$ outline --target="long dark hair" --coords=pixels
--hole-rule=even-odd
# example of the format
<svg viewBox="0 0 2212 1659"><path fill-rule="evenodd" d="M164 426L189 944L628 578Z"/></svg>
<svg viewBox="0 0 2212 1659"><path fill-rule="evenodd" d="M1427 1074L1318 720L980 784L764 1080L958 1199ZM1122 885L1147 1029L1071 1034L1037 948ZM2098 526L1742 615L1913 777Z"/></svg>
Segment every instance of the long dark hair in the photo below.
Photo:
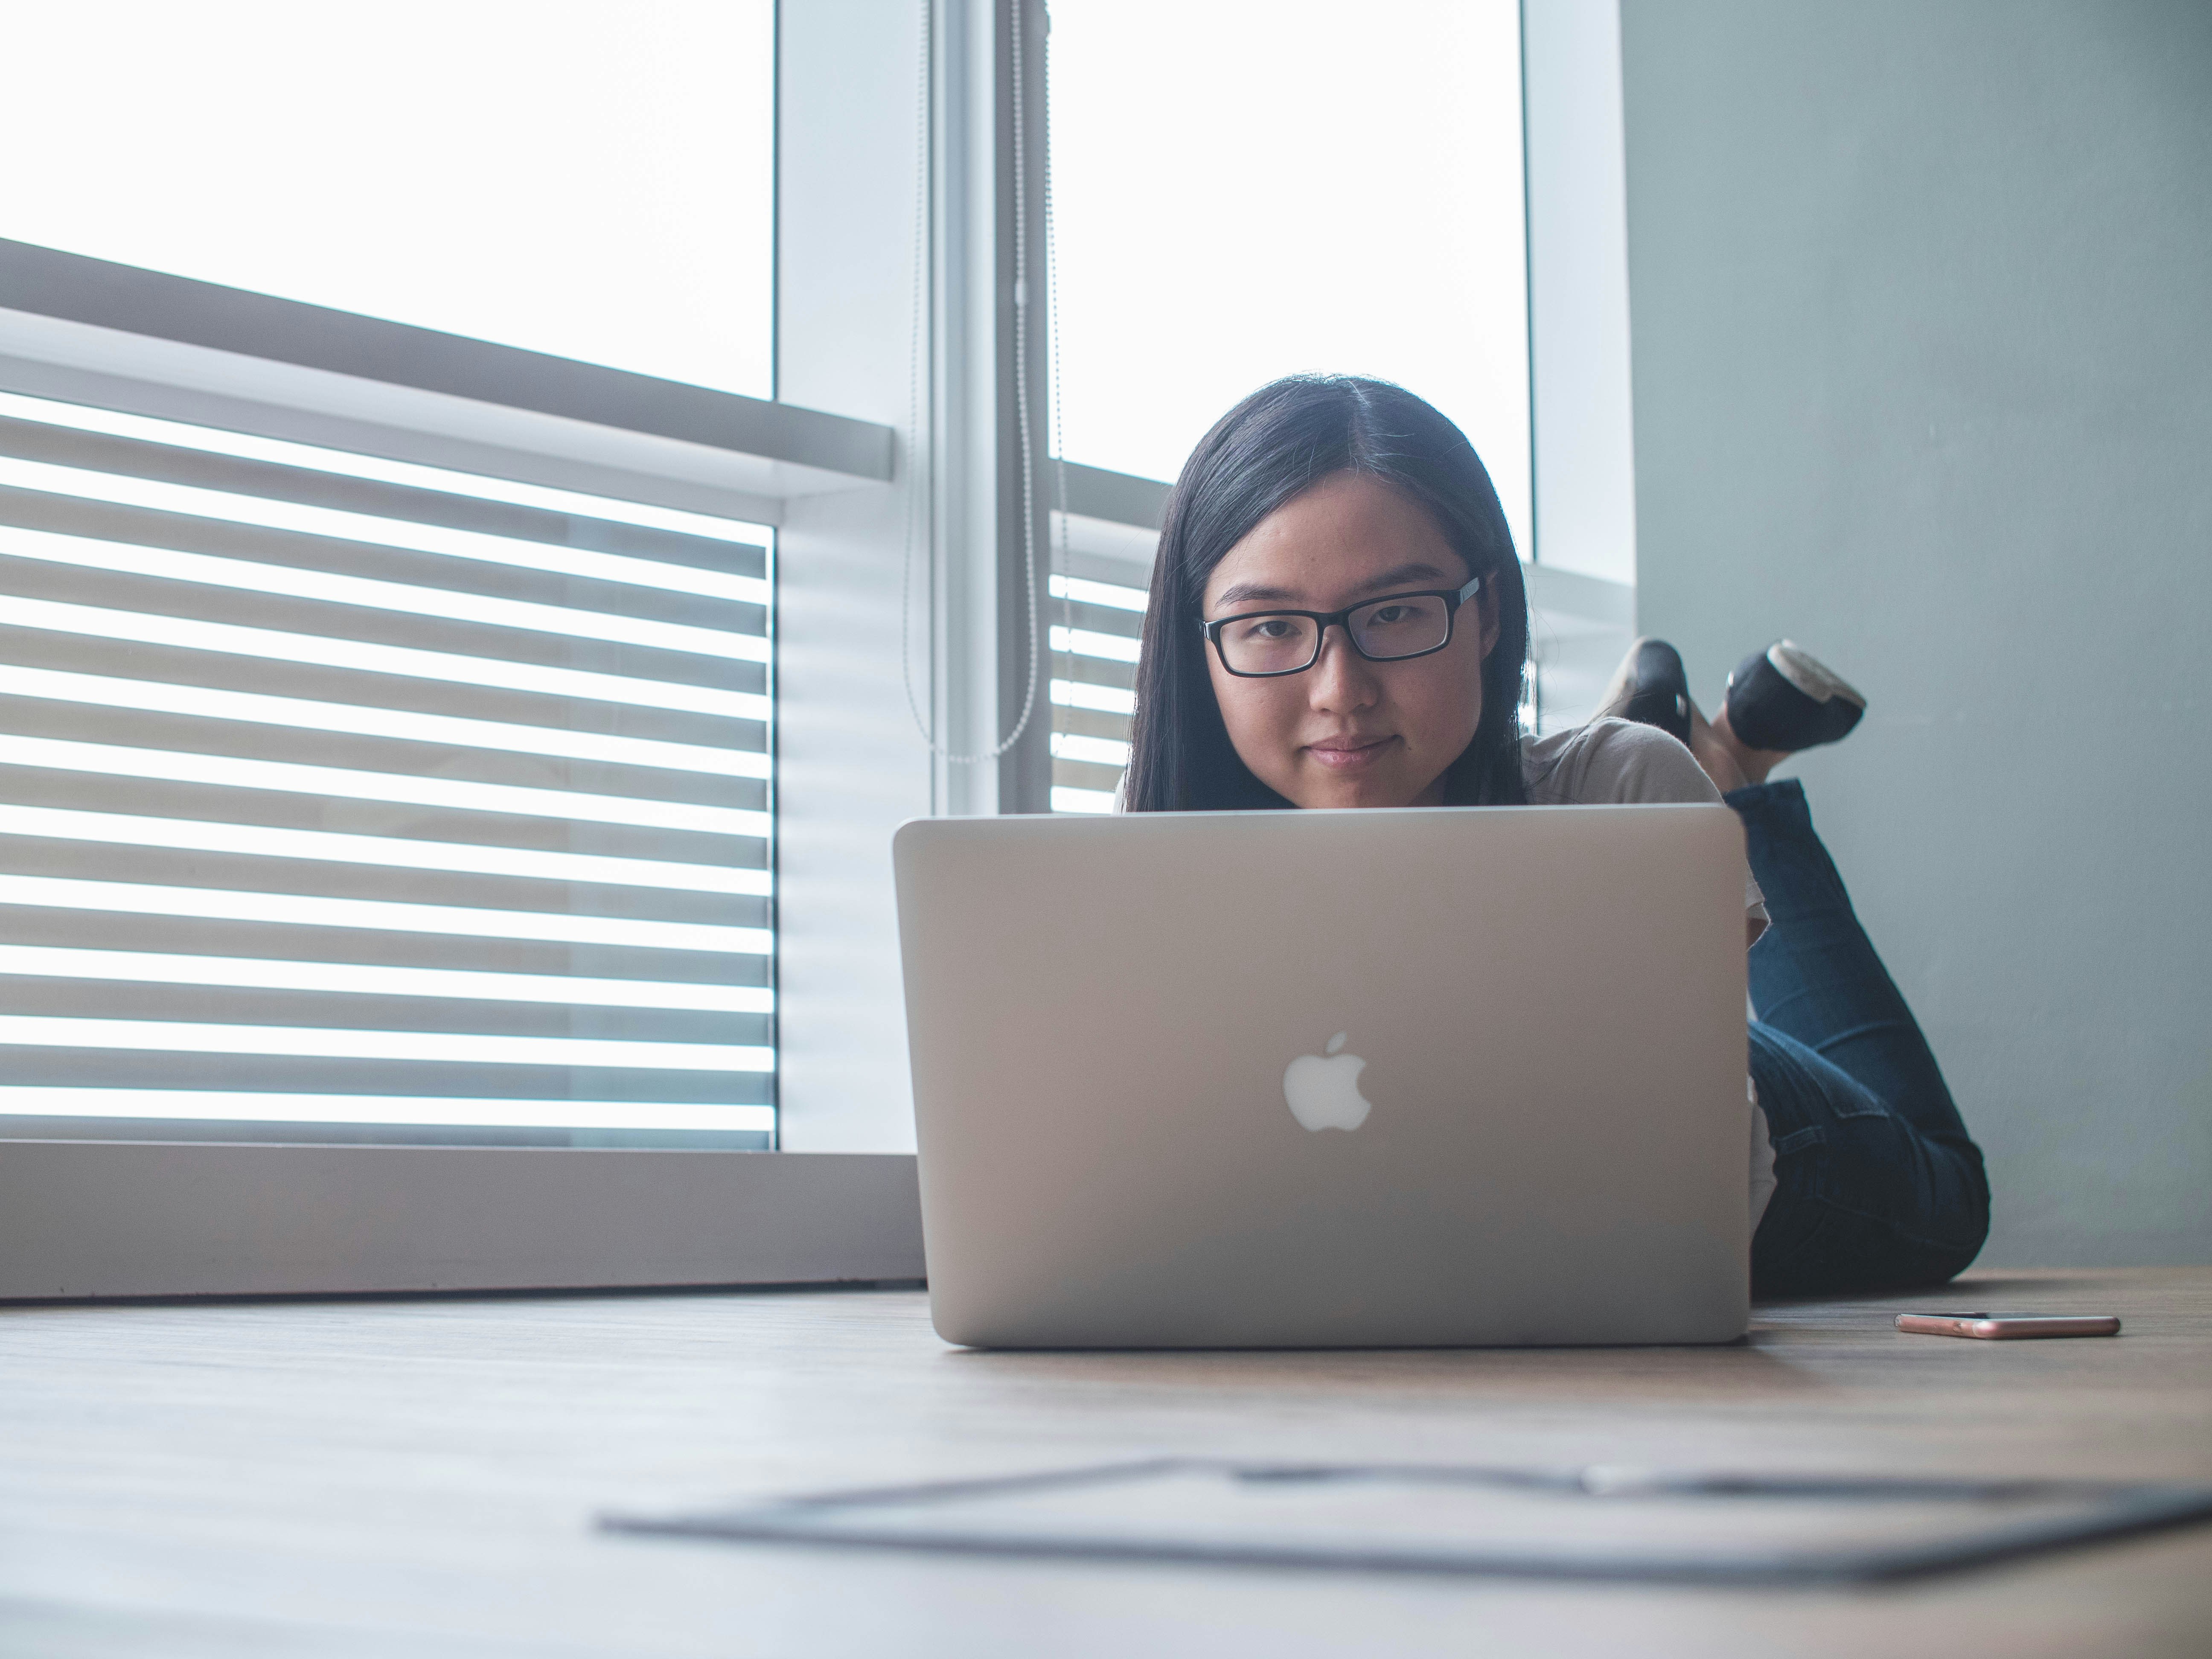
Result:
<svg viewBox="0 0 2212 1659"><path fill-rule="evenodd" d="M1495 491L1482 463L1460 429L1422 398L1389 382L1348 376L1297 375L1276 381L1246 398L1213 426L1187 461L1166 507L1136 675L1136 712L1123 801L1129 811L1194 811L1291 806L1247 768L1231 743L1211 684L1200 614L1204 587L1217 563L1264 518L1327 477L1346 471L1382 480L1425 511L1483 586L1499 632L1482 672L1483 708L1473 739L1443 775L1444 802L1455 805L1523 804L1520 717L1528 641L1527 600L1521 570Z"/></svg>

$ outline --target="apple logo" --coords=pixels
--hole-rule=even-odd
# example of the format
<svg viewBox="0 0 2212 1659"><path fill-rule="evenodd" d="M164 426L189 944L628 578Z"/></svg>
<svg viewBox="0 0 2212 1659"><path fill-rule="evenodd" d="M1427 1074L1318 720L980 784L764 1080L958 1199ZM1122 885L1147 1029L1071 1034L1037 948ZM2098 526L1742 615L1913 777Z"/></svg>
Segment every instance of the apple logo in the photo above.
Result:
<svg viewBox="0 0 2212 1659"><path fill-rule="evenodd" d="M1348 1131L1358 1128L1367 1118L1372 1105L1359 1091L1358 1079L1367 1061L1359 1056L1338 1053L1346 1041L1346 1032L1339 1032L1327 1044L1326 1055L1305 1054L1291 1060L1284 1074L1283 1086L1285 1101L1297 1121L1310 1132L1332 1127Z"/></svg>

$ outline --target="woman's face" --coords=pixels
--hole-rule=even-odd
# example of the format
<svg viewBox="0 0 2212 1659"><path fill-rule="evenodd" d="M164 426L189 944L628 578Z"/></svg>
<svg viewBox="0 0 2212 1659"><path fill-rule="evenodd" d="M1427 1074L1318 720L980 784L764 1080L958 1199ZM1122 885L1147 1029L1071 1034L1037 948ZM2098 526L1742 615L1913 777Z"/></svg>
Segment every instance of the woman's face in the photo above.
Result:
<svg viewBox="0 0 2212 1659"><path fill-rule="evenodd" d="M1498 639L1494 608L1486 590L1459 612L1449 646L1438 653L1398 661L1369 662L1352 649L1341 627L1328 629L1317 662L1303 673L1267 678L1231 676L1210 646L1206 655L1216 698L1237 753L1261 781L1301 808L1389 807L1437 804L1443 774L1470 743L1482 711L1481 665ZM1201 603L1206 620L1275 609L1334 611L1389 592L1457 589L1473 574L1427 514L1386 484L1361 474L1340 472L1323 479L1264 519L1228 552L1209 576Z"/></svg>

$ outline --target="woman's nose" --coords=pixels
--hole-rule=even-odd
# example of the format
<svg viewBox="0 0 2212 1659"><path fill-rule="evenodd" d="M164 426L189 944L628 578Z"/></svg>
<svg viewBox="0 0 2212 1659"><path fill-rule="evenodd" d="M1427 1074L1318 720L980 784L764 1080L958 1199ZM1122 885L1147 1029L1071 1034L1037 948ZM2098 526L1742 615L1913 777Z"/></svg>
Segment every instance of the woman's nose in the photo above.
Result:
<svg viewBox="0 0 2212 1659"><path fill-rule="evenodd" d="M1340 624L1324 632L1317 660L1308 674L1310 703L1316 709L1334 714L1370 707L1379 699L1379 687L1370 664L1352 647Z"/></svg>

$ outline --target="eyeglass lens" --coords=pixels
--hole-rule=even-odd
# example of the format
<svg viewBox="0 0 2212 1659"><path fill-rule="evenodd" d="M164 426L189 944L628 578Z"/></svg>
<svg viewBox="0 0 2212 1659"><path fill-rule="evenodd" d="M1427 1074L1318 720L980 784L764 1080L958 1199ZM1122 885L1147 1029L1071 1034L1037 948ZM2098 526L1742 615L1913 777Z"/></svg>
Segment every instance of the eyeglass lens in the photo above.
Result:
<svg viewBox="0 0 2212 1659"><path fill-rule="evenodd" d="M1443 599L1426 595L1389 599L1358 608L1350 613L1346 625L1359 652L1369 659L1387 659L1419 654L1439 647L1449 637L1450 614ZM1295 672L1310 665L1319 654L1316 620L1307 616L1277 613L1236 617L1221 629L1218 638L1225 662L1234 672L1261 674Z"/></svg>

